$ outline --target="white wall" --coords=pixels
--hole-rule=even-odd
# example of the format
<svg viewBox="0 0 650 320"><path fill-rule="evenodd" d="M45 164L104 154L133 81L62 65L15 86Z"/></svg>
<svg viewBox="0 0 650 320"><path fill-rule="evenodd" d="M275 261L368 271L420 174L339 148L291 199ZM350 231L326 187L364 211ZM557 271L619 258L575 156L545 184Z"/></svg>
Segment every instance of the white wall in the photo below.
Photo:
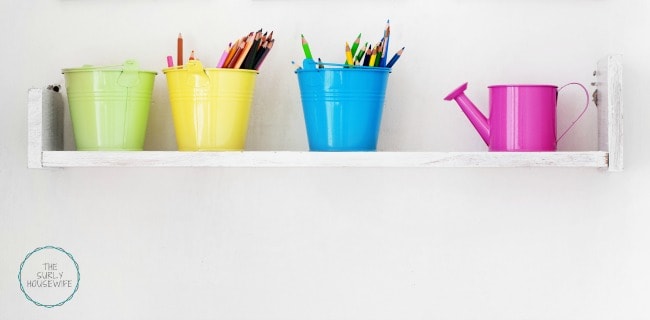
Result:
<svg viewBox="0 0 650 320"><path fill-rule="evenodd" d="M650 319L650 219L648 141L647 75L650 68L648 37L650 5L647 1L568 0L310 1L37 0L0 2L0 30L4 30L0 56L3 66L0 127L0 319L540 319ZM254 29L275 30L276 45L259 74L248 142L248 150L307 150L296 79L290 61L301 59L300 33L309 37L314 54L326 60L340 60L344 40L352 41L358 32L379 39L387 17L391 20L393 48L406 45L405 54L391 73L379 146L381 150L482 151L487 149L456 106L441 99L463 81L470 81L469 95L486 111L487 85L506 82L589 83L597 60L610 53L624 54L625 171L615 174L592 169L534 168L504 169L296 169L83 168L35 170L26 168L26 122L27 88L63 82L59 69L87 64L106 65L136 57L144 68L161 72L165 56L174 53L176 35L182 31L187 48L195 48L204 62L213 63L229 41ZM21 293L16 277L21 260L36 246L57 245L75 255L83 279L74 298L63 306L49 309L35 306ZM157 75L146 148L150 150L175 150L175 145L164 76ZM596 147L594 107L560 145L560 150L592 150ZM579 94L569 93L559 112L565 126L578 111Z"/></svg>

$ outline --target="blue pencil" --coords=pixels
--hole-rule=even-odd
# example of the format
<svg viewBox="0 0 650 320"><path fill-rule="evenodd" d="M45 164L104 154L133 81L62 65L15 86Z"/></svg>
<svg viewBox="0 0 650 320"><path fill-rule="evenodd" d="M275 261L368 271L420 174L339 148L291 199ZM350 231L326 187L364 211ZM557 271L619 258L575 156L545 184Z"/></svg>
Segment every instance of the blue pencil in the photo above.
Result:
<svg viewBox="0 0 650 320"><path fill-rule="evenodd" d="M386 67L387 66L386 62L387 60L389 45L390 31L390 23L388 19L387 21L387 25L384 34L384 43L382 55L380 63L381 68L382 67Z"/></svg>
<svg viewBox="0 0 650 320"><path fill-rule="evenodd" d="M386 67L391 68L397 61L401 56L405 48L404 46L403 48L398 51L391 59L386 66Z"/></svg>

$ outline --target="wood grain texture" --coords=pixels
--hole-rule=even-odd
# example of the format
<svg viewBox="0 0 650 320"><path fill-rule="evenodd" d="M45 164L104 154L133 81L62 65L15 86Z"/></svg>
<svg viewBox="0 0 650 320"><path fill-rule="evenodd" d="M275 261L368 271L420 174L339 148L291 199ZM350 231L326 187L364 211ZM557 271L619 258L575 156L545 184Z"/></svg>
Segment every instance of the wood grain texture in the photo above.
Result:
<svg viewBox="0 0 650 320"><path fill-rule="evenodd" d="M61 94L50 88L43 89L39 88L31 88L28 92L28 168L42 168L42 162L41 156L43 151L63 150L63 102Z"/></svg>
<svg viewBox="0 0 650 320"><path fill-rule="evenodd" d="M622 98L623 72L622 59L622 55L611 55L600 60L597 66L596 77L598 116L599 121L598 132L599 150L608 152L609 156L609 161L608 166L610 171L619 171L623 170L623 121Z"/></svg>

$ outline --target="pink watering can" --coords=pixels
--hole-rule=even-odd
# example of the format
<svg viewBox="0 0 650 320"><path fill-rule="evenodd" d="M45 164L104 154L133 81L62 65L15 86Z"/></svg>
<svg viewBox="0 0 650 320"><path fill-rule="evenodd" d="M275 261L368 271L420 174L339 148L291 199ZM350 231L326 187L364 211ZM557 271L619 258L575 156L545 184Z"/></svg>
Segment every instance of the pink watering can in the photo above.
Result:
<svg viewBox="0 0 650 320"><path fill-rule="evenodd" d="M467 97L464 92L467 88L467 82L448 95L445 100L455 100L488 146L490 151L556 151L558 142L574 125L585 113L589 104L589 94L586 88L578 83L570 83L559 88L553 85L497 85L489 86L489 118L485 117ZM572 124L557 138L556 127L556 116L557 100L560 90L571 84L580 86L584 91L587 99L584 110Z"/></svg>

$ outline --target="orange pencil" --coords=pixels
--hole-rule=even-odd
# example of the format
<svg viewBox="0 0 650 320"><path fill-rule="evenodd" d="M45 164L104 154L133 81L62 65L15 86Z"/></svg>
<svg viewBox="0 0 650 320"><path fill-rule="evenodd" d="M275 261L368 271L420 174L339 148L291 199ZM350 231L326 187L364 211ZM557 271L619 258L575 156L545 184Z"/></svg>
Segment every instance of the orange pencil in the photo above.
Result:
<svg viewBox="0 0 650 320"><path fill-rule="evenodd" d="M235 68L236 70L235 64L236 66L237 61L241 55L243 50L244 50L246 43L242 41L243 42L240 42L238 47L229 64L228 63L228 68Z"/></svg>
<svg viewBox="0 0 650 320"><path fill-rule="evenodd" d="M192 50L190 55L189 60L195 60L195 57L194 50Z"/></svg>
<svg viewBox="0 0 650 320"><path fill-rule="evenodd" d="M235 69L239 69L247 55L247 54L251 47L253 43L255 36L256 35L252 32L251 31L245 43L245 46L239 56L233 68Z"/></svg>
<svg viewBox="0 0 650 320"><path fill-rule="evenodd" d="M234 56L239 47L240 41L238 38L230 48L228 55L222 66L224 68L228 68L228 67Z"/></svg>
<svg viewBox="0 0 650 320"><path fill-rule="evenodd" d="M183 39L181 33L179 33L177 41L177 60L178 66L182 66L183 64Z"/></svg>

